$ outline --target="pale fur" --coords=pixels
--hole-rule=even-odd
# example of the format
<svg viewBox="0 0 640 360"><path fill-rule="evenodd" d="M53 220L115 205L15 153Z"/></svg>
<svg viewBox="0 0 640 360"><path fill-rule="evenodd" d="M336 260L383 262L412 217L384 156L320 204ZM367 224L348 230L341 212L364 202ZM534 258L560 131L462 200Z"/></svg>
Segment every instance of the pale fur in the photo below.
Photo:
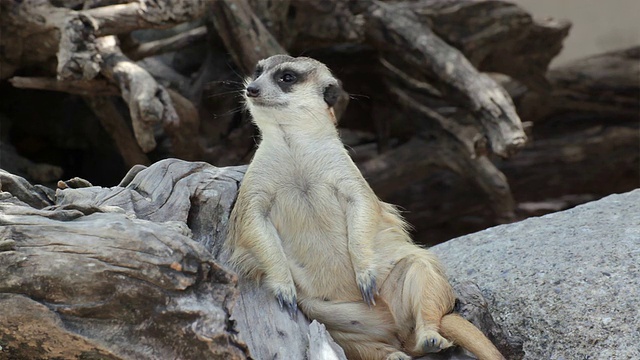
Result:
<svg viewBox="0 0 640 360"><path fill-rule="evenodd" d="M413 244L407 232L407 225L394 207L379 200L347 153L337 134L333 112L322 97L323 89L338 82L324 65L312 59L279 57L262 60L266 72L252 82L262 89L263 100L278 106L256 105L250 97L247 102L254 121L260 129L262 140L244 178L232 213L228 244L232 253L231 262L246 276L261 280L278 298L297 303L305 314L324 323L334 338L345 350L350 359L375 359L401 360L446 348L457 342L469 347L482 359L501 359L500 354L479 331L469 331L457 318L450 320L455 298L441 265L432 253ZM270 74L284 65L301 71L312 70L307 78L289 93L281 92ZM363 298L367 286L376 293L375 305L366 303ZM450 339L440 336L441 324L449 326L444 332ZM465 330L451 329L450 323ZM461 341L468 333L473 339Z"/></svg>

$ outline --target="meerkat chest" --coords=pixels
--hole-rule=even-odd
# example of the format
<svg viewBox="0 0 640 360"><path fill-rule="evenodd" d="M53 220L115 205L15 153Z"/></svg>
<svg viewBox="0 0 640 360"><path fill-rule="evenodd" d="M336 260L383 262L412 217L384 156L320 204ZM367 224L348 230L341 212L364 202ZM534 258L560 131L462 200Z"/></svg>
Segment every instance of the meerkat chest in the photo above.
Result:
<svg viewBox="0 0 640 360"><path fill-rule="evenodd" d="M292 238L298 241L310 242L319 237L325 237L323 243L346 240L345 200L340 189L340 180L349 174L359 177L359 172L342 148L307 149L291 149L282 147L275 151L270 151L270 155L254 159L256 165L263 172L260 177L269 179L272 205L269 212L269 217L285 242Z"/></svg>
<svg viewBox="0 0 640 360"><path fill-rule="evenodd" d="M334 179L320 175L300 174L301 169L294 169L280 187L277 191L270 217L280 237L295 282L299 287L299 296L357 298L357 288L349 254L348 242L347 219L345 209L346 204L338 189Z"/></svg>
<svg viewBox="0 0 640 360"><path fill-rule="evenodd" d="M317 169L310 169L308 165L298 164L288 169L280 169L280 181L275 190L274 205L272 212L273 219L278 226L283 227L302 225L308 229L318 228L326 231L340 223L344 213L343 202L340 195L339 186L335 178L328 173L330 169L324 168L322 172Z"/></svg>
<svg viewBox="0 0 640 360"><path fill-rule="evenodd" d="M281 147L274 151L267 152L263 147L263 153L257 154L249 170L252 184L260 183L270 200L270 205L266 214L276 229L287 257L294 280L300 287L301 296L340 296L347 298L359 296L349 255L347 221L346 209L349 199L343 187L345 179L361 176L358 170L342 148L330 148L308 153L291 152L286 148Z"/></svg>

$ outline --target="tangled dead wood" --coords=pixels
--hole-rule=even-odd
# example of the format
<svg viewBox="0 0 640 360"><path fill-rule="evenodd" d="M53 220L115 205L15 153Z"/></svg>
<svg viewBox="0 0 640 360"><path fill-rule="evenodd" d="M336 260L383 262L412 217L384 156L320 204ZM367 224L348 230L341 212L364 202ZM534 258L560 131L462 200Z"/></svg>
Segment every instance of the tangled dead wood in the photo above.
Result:
<svg viewBox="0 0 640 360"><path fill-rule="evenodd" d="M170 155L189 160L202 160L221 165L247 162L253 146L251 129L243 115L228 110L242 106L234 96L203 98L203 93L228 93L228 84L239 80L235 72L249 74L257 60L277 53L308 54L328 63L343 81L348 92L365 95L364 104L353 104L341 118L345 133L358 129L373 134L378 151L365 153L360 165L376 189L389 201L398 202L397 189L406 187L439 169L446 169L473 183L492 212L490 223L515 220L516 206L506 178L488 157L492 154L507 158L518 152L527 142L523 126L509 95L502 86L481 71L502 72L534 89L549 88L545 76L548 63L559 51L570 26L565 22L535 21L521 8L505 2L445 1L389 1L351 2L343 0L275 1L244 0L196 1L30 1L2 4L3 53L0 57L3 79L8 78L15 87L61 91L81 95L112 138L126 165L145 164ZM201 63L187 70L176 63L184 49L197 43L207 52ZM47 70L49 78L14 75L34 66ZM116 94L128 105L128 114L117 114ZM427 138L429 149L414 145ZM162 53L174 53L172 64ZM394 165L393 171L383 164L390 159ZM413 169L415 174L407 177L403 169ZM348 99L343 99L339 109L344 109ZM348 144L355 148L363 143ZM133 131L127 131L129 120Z"/></svg>

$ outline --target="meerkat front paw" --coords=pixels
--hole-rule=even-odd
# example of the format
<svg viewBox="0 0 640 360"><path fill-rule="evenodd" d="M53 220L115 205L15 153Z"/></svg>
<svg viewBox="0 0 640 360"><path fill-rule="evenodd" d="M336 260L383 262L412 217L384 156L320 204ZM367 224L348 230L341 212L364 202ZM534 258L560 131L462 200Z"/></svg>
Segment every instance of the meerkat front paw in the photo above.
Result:
<svg viewBox="0 0 640 360"><path fill-rule="evenodd" d="M376 283L376 275L374 270L368 269L357 274L356 281L362 295L364 302L370 307L375 305L375 296L378 295L378 291Z"/></svg>
<svg viewBox="0 0 640 360"><path fill-rule="evenodd" d="M291 286L277 286L274 290L275 295L281 309L287 311L290 317L295 320L297 317L298 308L297 307L297 297L295 287Z"/></svg>
<svg viewBox="0 0 640 360"><path fill-rule="evenodd" d="M423 333L418 340L418 346L420 346L422 351L426 353L435 353L452 346L453 344L448 340L443 337L436 331L428 330Z"/></svg>

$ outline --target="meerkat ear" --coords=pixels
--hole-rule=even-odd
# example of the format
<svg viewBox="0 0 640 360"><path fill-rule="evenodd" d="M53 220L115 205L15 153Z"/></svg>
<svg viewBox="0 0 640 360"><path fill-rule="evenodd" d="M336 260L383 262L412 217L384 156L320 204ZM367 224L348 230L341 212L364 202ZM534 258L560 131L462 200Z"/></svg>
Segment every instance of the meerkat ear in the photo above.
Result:
<svg viewBox="0 0 640 360"><path fill-rule="evenodd" d="M338 84L329 84L324 90L324 101L329 105L327 106L332 107L335 105L339 98L342 92L342 90Z"/></svg>

